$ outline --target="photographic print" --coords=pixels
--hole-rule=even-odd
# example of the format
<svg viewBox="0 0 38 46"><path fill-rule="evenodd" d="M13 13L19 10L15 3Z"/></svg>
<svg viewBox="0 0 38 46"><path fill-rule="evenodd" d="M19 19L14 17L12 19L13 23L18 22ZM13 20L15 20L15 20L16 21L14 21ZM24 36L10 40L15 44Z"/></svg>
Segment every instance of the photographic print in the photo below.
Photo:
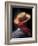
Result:
<svg viewBox="0 0 38 46"><path fill-rule="evenodd" d="M12 8L12 13L13 11L12 16L12 37L15 38L21 38L32 37L32 8L27 7L29 8L20 8L16 7L18 8L14 7L16 8Z"/></svg>
<svg viewBox="0 0 38 46"><path fill-rule="evenodd" d="M36 42L37 38L36 37L36 28L37 30L36 21L36 15L37 17L36 11L37 13L36 9L37 5L35 4L26 3L14 2L6 2L5 5L6 16L5 20L6 18L6 27L5 31L6 29L5 33L6 35L5 36L6 44L10 44L23 43L29 43Z"/></svg>

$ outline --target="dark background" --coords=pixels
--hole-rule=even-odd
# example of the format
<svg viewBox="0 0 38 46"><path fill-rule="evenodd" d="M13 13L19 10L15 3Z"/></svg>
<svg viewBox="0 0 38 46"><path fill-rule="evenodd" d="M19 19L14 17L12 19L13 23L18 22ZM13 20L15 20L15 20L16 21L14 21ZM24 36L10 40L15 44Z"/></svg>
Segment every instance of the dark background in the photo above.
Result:
<svg viewBox="0 0 38 46"><path fill-rule="evenodd" d="M13 22L14 18L16 15L17 14L20 12L24 12L23 11L30 14L31 15L31 19L26 23L27 27L31 30L32 33L32 8L12 8L12 25L13 29L12 27L12 32L16 30L17 28Z"/></svg>

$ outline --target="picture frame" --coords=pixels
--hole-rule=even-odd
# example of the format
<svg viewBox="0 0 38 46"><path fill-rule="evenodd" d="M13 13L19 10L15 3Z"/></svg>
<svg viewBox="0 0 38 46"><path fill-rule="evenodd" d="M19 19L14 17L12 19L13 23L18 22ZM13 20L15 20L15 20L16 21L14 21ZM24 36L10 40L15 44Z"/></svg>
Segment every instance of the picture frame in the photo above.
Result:
<svg viewBox="0 0 38 46"><path fill-rule="evenodd" d="M6 1L5 4L5 44L9 44L8 45L12 44L16 44L27 43L36 43L37 41L37 4L35 3L28 3L18 2L14 2ZM32 11L32 37L22 38L11 38L11 32L10 34L12 26L12 20L11 22L12 18L12 14L10 13L13 13L12 8L18 8L16 7L21 8L28 8L26 9L30 8L29 9L31 8L32 9L31 13Z"/></svg>

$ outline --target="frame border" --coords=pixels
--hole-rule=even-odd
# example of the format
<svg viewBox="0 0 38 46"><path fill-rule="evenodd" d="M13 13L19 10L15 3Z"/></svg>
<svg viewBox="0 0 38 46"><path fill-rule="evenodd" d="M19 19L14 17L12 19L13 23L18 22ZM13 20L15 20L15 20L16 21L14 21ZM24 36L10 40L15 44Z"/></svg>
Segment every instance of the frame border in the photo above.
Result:
<svg viewBox="0 0 38 46"><path fill-rule="evenodd" d="M6 13L8 11L6 11L8 8L8 4L11 3L17 3L18 5L18 3L22 4L31 5L35 5L36 6L35 11L36 13L34 14L36 15L35 18L36 16L35 21L36 30L35 28L36 32L35 34L36 38L35 36L36 41L31 41L25 42L13 43L16 44L23 44L27 43L25 44L30 43L36 43L37 41L37 4L36 3L32 3L20 2L15 2L9 1L5 1L5 40L5 44L12 45L9 41L10 40L9 37L9 31L6 31L10 29L8 29L9 27L8 26L9 26L8 23L9 18L8 20L9 15L8 17L9 13ZM7 30L6 27L6 20L7 22L8 27L7 25ZM6 7L7 4L7 9ZM7 14L7 15L6 16L6 14Z"/></svg>

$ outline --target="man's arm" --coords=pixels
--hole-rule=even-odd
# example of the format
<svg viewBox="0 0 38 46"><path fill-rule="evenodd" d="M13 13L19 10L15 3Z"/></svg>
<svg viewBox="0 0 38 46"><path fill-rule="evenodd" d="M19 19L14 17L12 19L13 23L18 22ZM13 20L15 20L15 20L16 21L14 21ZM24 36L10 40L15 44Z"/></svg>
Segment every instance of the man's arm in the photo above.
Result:
<svg viewBox="0 0 38 46"><path fill-rule="evenodd" d="M28 22L26 21L30 20L31 17L30 14L26 14L26 18L28 18L21 23L23 23Z"/></svg>

